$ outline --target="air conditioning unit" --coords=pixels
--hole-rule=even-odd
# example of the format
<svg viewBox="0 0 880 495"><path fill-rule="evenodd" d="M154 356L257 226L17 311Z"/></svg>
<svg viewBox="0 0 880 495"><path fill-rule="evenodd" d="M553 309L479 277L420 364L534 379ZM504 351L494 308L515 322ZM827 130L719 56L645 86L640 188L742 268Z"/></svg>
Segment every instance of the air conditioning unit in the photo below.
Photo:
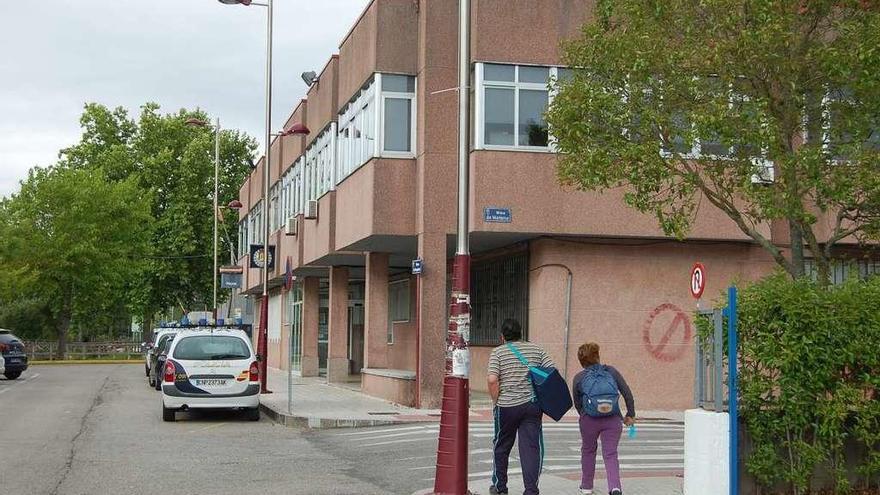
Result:
<svg viewBox="0 0 880 495"><path fill-rule="evenodd" d="M751 182L754 184L772 184L775 179L775 167L771 161L763 159L758 159L755 164L757 172L752 175Z"/></svg>
<svg viewBox="0 0 880 495"><path fill-rule="evenodd" d="M285 226L285 235L292 236L297 236L297 230L298 224L297 219L295 216L287 219Z"/></svg>
<svg viewBox="0 0 880 495"><path fill-rule="evenodd" d="M318 219L318 200L309 200L306 205L304 219Z"/></svg>

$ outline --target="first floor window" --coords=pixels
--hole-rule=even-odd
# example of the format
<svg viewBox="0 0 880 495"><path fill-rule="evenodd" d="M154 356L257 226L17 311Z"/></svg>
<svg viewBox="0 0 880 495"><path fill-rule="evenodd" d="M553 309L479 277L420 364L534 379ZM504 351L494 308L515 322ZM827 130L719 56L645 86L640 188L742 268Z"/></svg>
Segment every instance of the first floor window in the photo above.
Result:
<svg viewBox="0 0 880 495"><path fill-rule="evenodd" d="M492 64L477 64L477 92L478 112L477 149L487 147L537 149L548 149L550 140L545 115L551 99L548 85L551 78L568 77L568 72L559 72L563 69L547 67Z"/></svg>

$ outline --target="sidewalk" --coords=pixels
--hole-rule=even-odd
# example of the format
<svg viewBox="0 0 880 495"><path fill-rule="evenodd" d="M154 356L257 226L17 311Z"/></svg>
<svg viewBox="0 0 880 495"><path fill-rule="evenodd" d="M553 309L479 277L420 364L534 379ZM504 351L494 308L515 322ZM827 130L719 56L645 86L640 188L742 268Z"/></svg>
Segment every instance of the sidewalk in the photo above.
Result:
<svg viewBox="0 0 880 495"><path fill-rule="evenodd" d="M292 385L293 392L292 411L288 411L288 383L283 370L268 368L267 388L274 393L261 395L261 408L266 415L284 425L318 428L359 427L376 426L419 421L439 421L439 410L421 410L400 406L377 398L373 398L347 387L327 384L325 378L292 376Z"/></svg>
<svg viewBox="0 0 880 495"><path fill-rule="evenodd" d="M675 477L664 477L626 478L625 473L622 482L625 495L682 495L682 479ZM540 478L539 487L542 494L577 494L580 484L580 479L574 480L549 474L545 471ZM485 495L489 493L490 479L477 482L471 482L469 489L473 495ZM522 478L517 474L511 474L508 487L510 494L519 494L523 492ZM597 478L593 495L608 495L604 480ZM433 489L417 491L412 495L430 495Z"/></svg>
<svg viewBox="0 0 880 495"><path fill-rule="evenodd" d="M288 411L288 384L284 371L269 367L267 387L274 393L261 395L261 408L266 415L281 424L313 428L368 427L413 422L437 422L440 418L440 410L411 408L398 405L360 393L357 389L341 385L329 385L323 377L301 377L292 375L293 400L292 411ZM472 422L491 422L493 418L491 401L486 393L472 392L469 417ZM654 411L638 411L640 421L654 421L663 420L683 422L684 412ZM561 421L566 422L577 422L578 416L573 408Z"/></svg>

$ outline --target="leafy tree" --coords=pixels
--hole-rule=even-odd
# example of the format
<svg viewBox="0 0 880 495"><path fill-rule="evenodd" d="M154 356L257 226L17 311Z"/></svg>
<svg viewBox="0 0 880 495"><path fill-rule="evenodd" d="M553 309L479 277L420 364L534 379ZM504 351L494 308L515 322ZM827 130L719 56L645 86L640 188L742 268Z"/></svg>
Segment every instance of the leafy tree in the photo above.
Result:
<svg viewBox="0 0 880 495"><path fill-rule="evenodd" d="M134 179L144 195L151 199L152 232L150 241L142 255L144 260L135 296L136 306L148 327L154 313L171 306L210 307L212 300L213 217L214 129L186 125L187 119L210 120L204 112L181 110L173 114L161 115L158 105L150 103L143 106L136 122L122 108L112 109L96 104L88 104L81 119L83 136L79 144L62 151L62 162L74 168L104 168L111 180ZM249 171L249 163L256 148L255 140L235 130L222 130L220 138L220 184L219 205L224 205L238 196L239 187ZM220 233L236 231L236 215L225 215Z"/></svg>
<svg viewBox="0 0 880 495"><path fill-rule="evenodd" d="M561 155L557 172L561 182L586 191L625 187L627 205L656 216L665 234L684 239L702 202L707 202L727 214L743 232L760 244L792 277L803 275L805 250L815 259L820 279L827 282L836 244L845 239L871 240L880 234L880 10L873 1L845 0L599 0L595 20L584 26L581 37L563 45L565 63L576 68L572 78L555 82L558 92L547 114L548 123ZM784 250L762 232L768 223L789 227L792 249Z"/></svg>
<svg viewBox="0 0 880 495"><path fill-rule="evenodd" d="M138 272L146 242L150 221L148 197L139 189L135 180L108 181L103 168L80 169L59 165L47 169L33 168L19 192L0 204L2 223L0 241L0 265L4 278L5 298L25 310L16 315L31 321L49 320L59 343L59 358L64 356L72 321L88 322L113 310L118 310Z"/></svg>

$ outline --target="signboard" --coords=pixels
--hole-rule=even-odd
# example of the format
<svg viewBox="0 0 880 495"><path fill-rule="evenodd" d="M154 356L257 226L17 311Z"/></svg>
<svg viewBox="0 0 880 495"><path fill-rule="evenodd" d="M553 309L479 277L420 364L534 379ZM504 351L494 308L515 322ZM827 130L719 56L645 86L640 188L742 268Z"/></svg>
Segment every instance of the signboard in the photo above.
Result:
<svg viewBox="0 0 880 495"><path fill-rule="evenodd" d="M412 260L412 269L411 273L414 275L418 275L422 274L423 268L423 260L421 259L414 259L416 260Z"/></svg>
<svg viewBox="0 0 880 495"><path fill-rule="evenodd" d="M512 219L511 210L508 208L502 208L488 207L484 209L484 221L492 223L511 223Z"/></svg>
<svg viewBox="0 0 880 495"><path fill-rule="evenodd" d="M250 247L250 268L263 268L265 256L263 246L258 244L252 244ZM275 268L275 246L270 245L268 252L267 268L271 270Z"/></svg>
<svg viewBox="0 0 880 495"><path fill-rule="evenodd" d="M225 289L232 289L241 287L241 281L242 277L241 273L221 273L221 287Z"/></svg>
<svg viewBox="0 0 880 495"><path fill-rule="evenodd" d="M700 263L695 263L692 269L690 279L690 289L692 296L696 299L700 299L705 289L706 281L706 268Z"/></svg>

